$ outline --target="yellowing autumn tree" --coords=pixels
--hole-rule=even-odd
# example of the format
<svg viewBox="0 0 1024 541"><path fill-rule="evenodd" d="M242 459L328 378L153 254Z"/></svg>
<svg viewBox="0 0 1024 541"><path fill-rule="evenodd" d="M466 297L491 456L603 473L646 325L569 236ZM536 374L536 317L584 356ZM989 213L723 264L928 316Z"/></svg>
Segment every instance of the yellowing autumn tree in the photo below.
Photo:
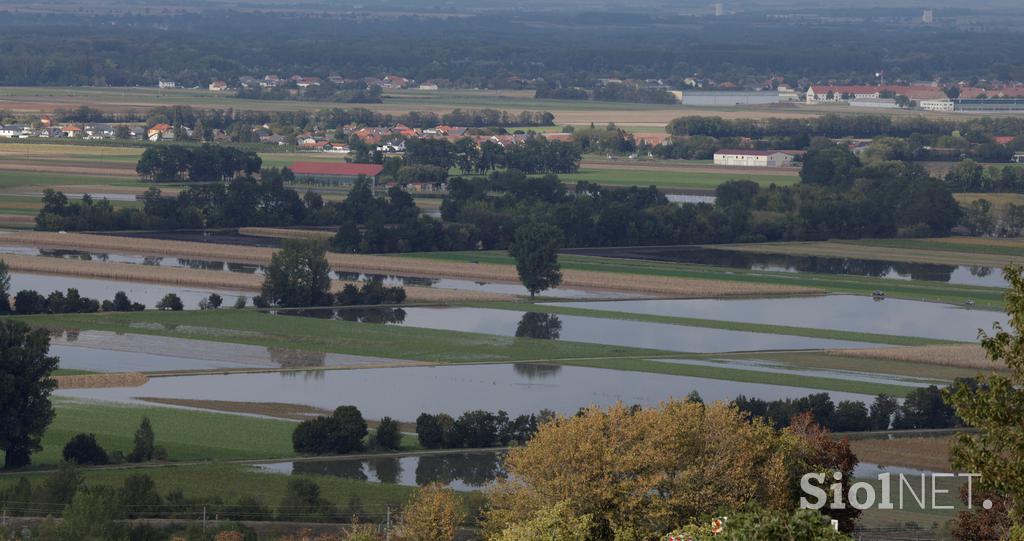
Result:
<svg viewBox="0 0 1024 541"><path fill-rule="evenodd" d="M464 522L466 515L461 502L452 491L437 483L433 483L418 489L403 509L397 533L395 537L403 541L451 541L455 539L458 527Z"/></svg>
<svg viewBox="0 0 1024 541"><path fill-rule="evenodd" d="M489 493L489 505L485 513L485 528L489 539L500 539L503 531L536 519L539 511L564 504L568 517L589 517L587 539L643 540L659 538L695 517L726 509L738 509L753 501L766 510L788 510L798 501L793 493L792 472L799 468L801 439L787 432L780 433L759 421L751 422L735 409L718 403L709 406L672 400L650 409L630 408L620 404L606 410L591 408L572 418L558 418L544 425L525 447L510 451L505 465L510 477L500 483Z"/></svg>

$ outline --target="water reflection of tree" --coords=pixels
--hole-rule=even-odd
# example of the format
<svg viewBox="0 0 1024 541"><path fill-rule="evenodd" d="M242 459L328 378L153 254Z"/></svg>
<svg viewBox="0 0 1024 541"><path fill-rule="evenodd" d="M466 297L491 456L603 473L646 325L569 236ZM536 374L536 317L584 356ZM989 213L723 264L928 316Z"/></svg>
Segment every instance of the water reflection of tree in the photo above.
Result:
<svg viewBox="0 0 1024 541"><path fill-rule="evenodd" d="M419 487L433 482L437 482L448 485L457 480L471 486L484 486L505 475L502 460L503 455L499 453L454 453L441 455L427 455L419 457L416 470L416 482Z"/></svg>
<svg viewBox="0 0 1024 541"><path fill-rule="evenodd" d="M267 348L271 361L283 368L295 368L324 367L326 353L284 348Z"/></svg>
<svg viewBox="0 0 1024 541"><path fill-rule="evenodd" d="M517 337L522 337L557 340L560 336L560 332L562 328L562 323L558 317L554 314L531 312L525 312L518 324L515 335Z"/></svg>
<svg viewBox="0 0 1024 541"><path fill-rule="evenodd" d="M326 370L320 369L313 369L309 370L291 370L279 372L282 378L297 379L300 375L306 381L313 381L320 382L326 380Z"/></svg>
<svg viewBox="0 0 1024 541"><path fill-rule="evenodd" d="M292 475L326 475L363 481L369 480L363 469L363 461L359 460L333 460L331 461L300 461L293 464Z"/></svg>
<svg viewBox="0 0 1024 541"><path fill-rule="evenodd" d="M531 363L513 363L513 368L515 373L530 380L551 378L557 375L562 369L562 365L553 364Z"/></svg>
<svg viewBox="0 0 1024 541"><path fill-rule="evenodd" d="M968 269L972 276L984 278L990 276L993 272L993 267L977 266L969 266Z"/></svg>
<svg viewBox="0 0 1024 541"><path fill-rule="evenodd" d="M390 484L398 484L401 477L402 470L400 460L396 458L375 458L367 461L369 469L377 478L381 483Z"/></svg>
<svg viewBox="0 0 1024 541"><path fill-rule="evenodd" d="M179 265L192 269L215 270L220 271L224 270L225 263L220 261L200 260L196 259L178 258Z"/></svg>
<svg viewBox="0 0 1024 541"><path fill-rule="evenodd" d="M255 274L263 271L264 267L260 265L247 264L243 263L232 263L230 262L225 264L228 271L232 272L250 274Z"/></svg>
<svg viewBox="0 0 1024 541"><path fill-rule="evenodd" d="M407 313L401 308L347 308L335 310L337 318L346 321L366 323L389 324L399 324L403 323Z"/></svg>

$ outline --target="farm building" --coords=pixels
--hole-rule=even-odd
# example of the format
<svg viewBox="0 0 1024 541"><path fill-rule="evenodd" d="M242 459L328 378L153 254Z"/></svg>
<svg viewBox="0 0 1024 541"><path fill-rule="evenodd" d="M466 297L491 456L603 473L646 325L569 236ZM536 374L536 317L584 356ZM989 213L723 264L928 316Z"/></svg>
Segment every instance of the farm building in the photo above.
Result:
<svg viewBox="0 0 1024 541"><path fill-rule="evenodd" d="M383 169L382 165L374 164L335 163L331 162L295 162L291 167L297 179L311 179L316 182L327 184L352 184L358 177L363 176L370 178L375 185Z"/></svg>
<svg viewBox="0 0 1024 541"><path fill-rule="evenodd" d="M790 151L772 150L726 149L720 149L714 153L714 164L725 166L762 167L783 167L791 165L797 152Z"/></svg>

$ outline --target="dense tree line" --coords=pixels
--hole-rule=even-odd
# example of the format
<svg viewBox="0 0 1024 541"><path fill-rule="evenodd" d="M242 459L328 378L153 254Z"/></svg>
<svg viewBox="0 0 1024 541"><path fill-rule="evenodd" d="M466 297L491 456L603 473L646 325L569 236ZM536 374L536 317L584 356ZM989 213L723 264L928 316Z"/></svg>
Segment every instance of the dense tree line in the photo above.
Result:
<svg viewBox="0 0 1024 541"><path fill-rule="evenodd" d="M830 113L817 117L795 118L735 119L704 116L685 116L674 119L667 125L667 132L675 136L705 136L717 138L744 137L755 139L770 137L797 137L809 140L814 137L841 138L845 137L868 138L883 136L906 138L917 135L944 136L959 131L967 138L974 134L1024 136L1024 118L1009 116L970 117L954 119L929 118L922 115L865 115L855 114L843 115Z"/></svg>
<svg viewBox="0 0 1024 541"><path fill-rule="evenodd" d="M131 312L145 310L145 305L131 301L124 292L117 292L112 300L105 300L101 302L95 299L81 296L78 290L74 288L69 288L64 292L56 290L45 296L34 290L19 290L14 297L12 312L17 315L50 314L110 312Z"/></svg>
<svg viewBox="0 0 1024 541"><path fill-rule="evenodd" d="M593 100L644 103L669 104L679 103L675 96L662 88L646 88L635 84L615 83L609 83L596 86L590 91L577 87L563 88L546 85L540 86L535 92L535 98L543 99Z"/></svg>
<svg viewBox="0 0 1024 541"><path fill-rule="evenodd" d="M966 160L953 166L945 176L945 181L952 191L959 192L988 193L1024 193L1024 167L1010 166L994 166L986 167L972 160Z"/></svg>
<svg viewBox="0 0 1024 541"><path fill-rule="evenodd" d="M954 428L963 426L963 421L957 417L952 407L943 400L943 389L933 385L912 390L902 402L891 396L880 393L870 405L861 401L845 400L836 404L827 393L816 393L797 399L774 400L770 401L740 395L733 402L739 410L755 418L760 418L776 428L784 428L790 425L791 420L802 414L810 414L815 423L836 432L847 432Z"/></svg>
<svg viewBox="0 0 1024 541"><path fill-rule="evenodd" d="M544 412L540 415L522 415L511 419L505 411L494 413L481 410L464 412L457 419L445 413L435 414L423 413L416 419L416 431L420 445L428 449L467 448L482 448L525 444L536 432L540 423L554 415L550 412Z"/></svg>
<svg viewBox="0 0 1024 541"><path fill-rule="evenodd" d="M194 182L224 181L232 179L239 175L252 175L261 171L262 159L253 151L245 151L227 146L205 144L196 148L179 145L167 145L149 146L142 154L137 164L136 171L143 179L159 182L188 180Z"/></svg>
<svg viewBox="0 0 1024 541"><path fill-rule="evenodd" d="M483 141L479 146L468 137L454 142L443 139L426 139L416 138L406 141L404 162L413 165L429 165L446 169L457 167L465 173L483 173L498 169L514 169L530 174L549 173L564 174L578 172L581 156L581 148L574 143L550 140L538 135L531 135L522 143L503 146L491 141Z"/></svg>
<svg viewBox="0 0 1024 541"><path fill-rule="evenodd" d="M543 10L520 9L462 17L405 17L341 16L318 10L315 17L304 11L266 13L217 8L188 11L108 14L7 12L0 19L6 35L36 35L48 29L49 40L9 40L0 45L0 85L73 85L152 86L160 79L172 79L185 86L204 86L214 79L236 80L239 76L277 73L285 78L293 73L323 77L340 73L353 78L397 73L420 81L439 80L463 88L597 87L600 78L663 79L678 86L682 77L694 73L724 81L746 79L755 82L780 73L790 79L870 81L880 67L909 80L929 80L941 75L963 79L1024 80L1024 49L1013 26L986 26L985 32L950 25L938 33L929 25L898 24L856 14L843 23L822 24L780 19L764 24L764 12L717 20L670 13L624 13L621 6L604 13L561 13L557 45L551 42L549 5ZM780 35L799 35L804 42L825 44L818 48L795 47L778 39ZM985 46L995 42L1009 44L999 49ZM680 28L685 28L685 47L680 40Z"/></svg>

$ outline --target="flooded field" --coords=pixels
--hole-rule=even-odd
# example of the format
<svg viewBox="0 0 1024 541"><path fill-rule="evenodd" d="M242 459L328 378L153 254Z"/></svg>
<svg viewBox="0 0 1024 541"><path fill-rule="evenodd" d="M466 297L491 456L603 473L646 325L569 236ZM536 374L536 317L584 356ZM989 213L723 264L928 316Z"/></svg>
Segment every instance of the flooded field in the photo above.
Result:
<svg viewBox="0 0 1024 541"><path fill-rule="evenodd" d="M295 316L337 318L370 323L381 323L423 328L490 334L494 335L539 338L695 353L792 349L813 349L873 347L878 345L859 342L751 332L680 326L668 324L561 315L553 315L497 309L453 307L412 307L402 309L400 314L392 311L375 318L375 309L359 309L357 318L345 310L310 310L289 314ZM597 301L585 303L585 307L611 305L644 301ZM557 305L577 305L570 303Z"/></svg>
<svg viewBox="0 0 1024 541"><path fill-rule="evenodd" d="M483 489L504 474L502 462L505 453L498 451L484 452L458 452L401 457L384 457L367 459L291 461L258 464L253 467L263 472L292 475L323 475L368 482L409 486L422 486L432 483L440 483L458 491L474 491Z"/></svg>
<svg viewBox="0 0 1024 541"><path fill-rule="evenodd" d="M389 416L402 421L414 421L421 412L445 412L456 416L466 411L478 409L507 411L511 416L533 413L545 408L569 415L588 405L609 406L619 402L652 406L666 399L683 397L696 389L706 401L731 400L741 394L768 400L803 397L813 391L806 388L570 366L552 366L537 372L508 364L448 365L355 370L156 377L141 387L61 390L56 395L119 402L136 402L141 397L295 404L330 410L345 404L357 405L368 420ZM874 397L852 393L830 392L834 401L851 399L870 402Z"/></svg>
<svg viewBox="0 0 1024 541"><path fill-rule="evenodd" d="M889 279L931 281L968 285L999 287L1007 286L1000 269L989 267L913 263L833 257L806 256L749 252L691 246L654 246L650 247L608 248L583 248L566 250L565 253L715 266L751 270L794 273L799 272L860 276Z"/></svg>
<svg viewBox="0 0 1024 541"><path fill-rule="evenodd" d="M76 288L82 296L101 300L111 300L118 291L124 291L133 302L139 302L151 309L168 293L174 293L180 297L186 309L197 309L199 301L213 293L221 294L225 306L231 306L240 295L250 296L254 293L245 293L237 291L210 289L199 289L188 286L165 285L62 276L56 276L36 274L12 273L10 290L14 293L24 289L35 290L45 296L55 290L65 291L69 288Z"/></svg>
<svg viewBox="0 0 1024 541"><path fill-rule="evenodd" d="M823 377L883 384L898 383L902 385L917 387L926 387L932 384L944 385L949 382L925 378L892 376L888 374L882 374L876 375L845 370L813 369L797 368L769 361L753 360L714 360L664 359L658 358L655 362L661 362L685 365L740 369L750 371L800 376Z"/></svg>
<svg viewBox="0 0 1024 541"><path fill-rule="evenodd" d="M260 265L200 259L124 254L95 252L75 250L38 248L23 246L8 246L0 246L0 254L13 254L73 260L135 264L153 266L234 272L249 274L263 274L265 267Z"/></svg>
<svg viewBox="0 0 1024 541"><path fill-rule="evenodd" d="M100 372L119 372L128 371L151 372L227 369L276 369L361 367L394 364L419 364L419 362L366 356L360 356L219 342L199 339L203 330L196 328L197 339L171 338L139 334L120 334L103 331L62 331L52 334L51 354L60 357L60 368L86 370Z"/></svg>
<svg viewBox="0 0 1024 541"><path fill-rule="evenodd" d="M552 303L556 306L581 306L588 309L743 322L921 337L950 340L976 341L978 329L990 330L994 321L1006 323L1006 315L999 312L963 308L943 304L895 299L876 300L870 297L847 295L830 295L815 297L745 299L629 300L622 301L590 302L585 304L565 303Z"/></svg>
<svg viewBox="0 0 1024 541"><path fill-rule="evenodd" d="M1 245L0 250L0 259L3 253L73 260L121 263L164 267L219 271L261 275L266 271L263 265L191 258L165 257L131 254L93 252L89 251L39 248L13 245ZM490 293L527 296L529 292L522 285L513 283L486 282L470 280L362 273L338 271L332 274L339 280L354 281L375 278L383 279L388 285L405 285ZM577 299L605 299L630 298L630 294L565 288L555 288L544 292L541 297Z"/></svg>

